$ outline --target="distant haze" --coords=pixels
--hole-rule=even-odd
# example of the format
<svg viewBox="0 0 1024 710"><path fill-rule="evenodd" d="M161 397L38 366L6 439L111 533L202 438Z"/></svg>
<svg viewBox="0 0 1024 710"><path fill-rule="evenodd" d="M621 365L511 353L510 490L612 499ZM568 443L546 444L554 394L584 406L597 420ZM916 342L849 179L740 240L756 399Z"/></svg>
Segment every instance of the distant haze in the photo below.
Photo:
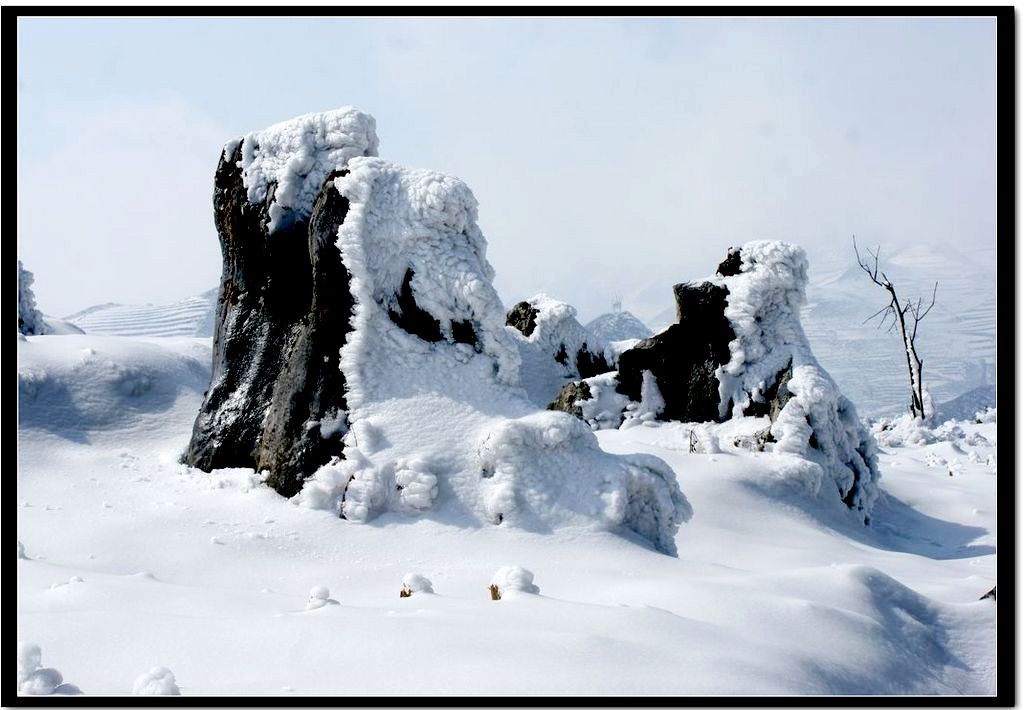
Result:
<svg viewBox="0 0 1024 710"><path fill-rule="evenodd" d="M609 308L614 297L646 319L671 306L670 283L710 274L729 246L762 237L804 244L812 263L851 259L850 236L891 249L921 246L982 254L971 277L994 286L995 200L995 21L987 18L944 19L336 19L21 18L18 33L18 254L35 276L36 300L43 311L59 317L102 302L166 303L198 294L218 284L221 256L212 220L212 178L221 146L228 139L302 113L352 104L376 117L383 158L458 175L474 190L499 292L507 305L541 291L576 305L584 322Z"/></svg>

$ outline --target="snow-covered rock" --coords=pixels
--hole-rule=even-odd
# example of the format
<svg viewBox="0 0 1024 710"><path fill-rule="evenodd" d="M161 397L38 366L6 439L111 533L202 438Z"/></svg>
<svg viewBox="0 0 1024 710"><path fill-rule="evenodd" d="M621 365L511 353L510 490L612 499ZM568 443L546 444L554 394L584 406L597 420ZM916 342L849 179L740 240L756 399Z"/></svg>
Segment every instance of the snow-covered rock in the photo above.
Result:
<svg viewBox="0 0 1024 710"><path fill-rule="evenodd" d="M17 658L18 662L18 693L28 695L78 695L82 693L78 687L72 684L64 683L62 674L55 668L42 667L42 655L40 647L36 643L26 642L19 642Z"/></svg>
<svg viewBox="0 0 1024 710"><path fill-rule="evenodd" d="M534 582L534 573L519 566L503 566L496 571L490 584L496 588L501 599L518 593L539 595L540 589Z"/></svg>
<svg viewBox="0 0 1024 710"><path fill-rule="evenodd" d="M545 406L554 400L563 386L572 381L590 377L609 371L612 367L605 357L606 342L581 325L576 318L576 309L570 305L551 298L544 294L539 294L515 305L505 319L516 339L522 363L520 374L521 382L531 400L540 406Z"/></svg>
<svg viewBox="0 0 1024 710"><path fill-rule="evenodd" d="M495 290L473 194L461 180L429 170L405 168L376 157L373 121L342 110L339 115L300 117L226 146L216 175L215 209L225 259L214 347L213 375L185 460L202 469L241 467L265 470L267 484L304 505L332 510L352 522L367 521L384 512L465 520L466 513L481 522L547 529L557 525L581 525L637 533L661 551L675 552L675 530L690 514L672 471L659 462L612 456L601 451L588 428L562 414L542 413L525 395L522 353L543 351L561 381L604 369L603 346L576 321L573 308L544 298L533 299L537 326L529 337L507 326L505 310ZM555 383L538 404L546 405L561 384ZM488 481L487 467L502 473Z"/></svg>
<svg viewBox="0 0 1024 710"><path fill-rule="evenodd" d="M588 427L560 413L543 413L522 395L520 346L526 337L505 325L506 315L492 284L493 271L485 256L486 243L476 223L476 199L462 181L425 170L406 169L377 158L355 158L333 184L351 206L338 232L338 249L349 273L354 310L340 361L345 380L349 428L344 440L345 457L323 466L305 485L298 499L302 504L334 510L351 521L366 521L386 511L435 515L442 519L467 512L481 522L540 530L559 525L581 525L636 533L664 552L675 552L674 533L690 512L671 471L659 462L611 456L601 451ZM566 335L571 308L538 308L537 342ZM578 353L588 335L579 327L580 342L570 339L565 345Z"/></svg>
<svg viewBox="0 0 1024 710"><path fill-rule="evenodd" d="M37 309L32 285L34 281L34 275L25 268L19 259L18 264L18 302L19 320L18 331L24 335L38 335L47 334L48 332L42 313Z"/></svg>
<svg viewBox="0 0 1024 710"><path fill-rule="evenodd" d="M653 419L698 422L717 422L732 418L769 416L772 428L761 438L780 453L796 454L820 466L831 477L842 500L866 519L878 494L875 441L859 419L852 403L840 391L812 354L800 322L800 308L804 304L808 261L799 246L773 241L757 241L732 250L712 278L674 286L678 322L620 354L617 372L600 381L585 380L559 396L560 407L600 428L600 422L615 422L618 402L603 394L610 384L629 401L620 409L625 427ZM604 395L604 403L596 402L598 393Z"/></svg>
<svg viewBox="0 0 1024 710"><path fill-rule="evenodd" d="M410 573L403 576L402 587L403 596L410 596L415 593L430 594L434 593L433 585L429 579L422 575L417 573Z"/></svg>
<svg viewBox="0 0 1024 710"><path fill-rule="evenodd" d="M349 108L302 116L226 144L216 171L214 197L215 219L224 257L215 328L212 382L195 423L185 462L202 469L245 467L269 471L268 484L287 496L298 491L304 477L342 452L341 431L335 424L345 407L345 381L337 362L351 316L351 295L336 243L338 227L348 212L348 203L332 188L324 189L354 157L376 155L377 145L373 118ZM330 435L319 427L324 419L332 423Z"/></svg>
<svg viewBox="0 0 1024 710"><path fill-rule="evenodd" d="M132 695L182 695L176 681L174 674L166 667L156 666L141 675L134 681Z"/></svg>

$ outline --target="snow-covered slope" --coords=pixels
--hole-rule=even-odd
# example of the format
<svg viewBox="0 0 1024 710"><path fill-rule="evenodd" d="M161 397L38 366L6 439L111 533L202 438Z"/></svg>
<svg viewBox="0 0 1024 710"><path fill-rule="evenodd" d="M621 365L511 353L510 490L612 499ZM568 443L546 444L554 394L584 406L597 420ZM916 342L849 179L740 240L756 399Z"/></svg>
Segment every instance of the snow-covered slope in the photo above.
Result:
<svg viewBox="0 0 1024 710"><path fill-rule="evenodd" d="M585 325L587 329L606 342L610 342L645 338L651 336L653 331L629 311L615 311L600 315Z"/></svg>
<svg viewBox="0 0 1024 710"><path fill-rule="evenodd" d="M693 520L676 532L679 557L666 556L609 531L585 527L524 528L446 521L392 510L363 525L292 503L263 486L253 471L223 470L208 474L177 464L208 378L208 339L34 336L19 342L19 372L23 381L17 479L17 637L40 646L43 660L88 695L126 695L156 667L166 667L183 696L308 695L625 694L991 694L995 688L996 603L977 599L995 584L995 424L963 424L963 438L879 451L882 491L869 528L831 513L840 501L807 494L817 484L813 469L796 457L761 454L743 448L743 439L765 422L739 419L712 429L722 453L690 454L688 424L656 424L596 433L602 449L621 455L656 455L671 466L694 509ZM492 602L488 587L501 568L519 565L532 573L540 593L517 592ZM418 409L421 439L451 437L454 419L433 427L429 404L444 401L425 392ZM410 572L429 578L433 592L398 596ZM449 473L443 465L433 471L443 487Z"/></svg>
<svg viewBox="0 0 1024 710"><path fill-rule="evenodd" d="M163 305L126 305L111 303L91 307L69 316L64 319L87 333L101 335L212 337L213 333L218 289L213 289L204 293L175 303Z"/></svg>

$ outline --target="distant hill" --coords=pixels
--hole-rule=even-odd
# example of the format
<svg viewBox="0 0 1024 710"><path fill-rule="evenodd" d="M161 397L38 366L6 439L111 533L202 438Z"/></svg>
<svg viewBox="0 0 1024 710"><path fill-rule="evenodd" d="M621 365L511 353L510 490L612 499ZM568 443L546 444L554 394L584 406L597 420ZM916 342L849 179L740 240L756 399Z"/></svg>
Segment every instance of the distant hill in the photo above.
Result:
<svg viewBox="0 0 1024 710"><path fill-rule="evenodd" d="M110 303L90 307L63 319L89 334L132 336L180 336L209 337L213 335L218 287L198 295L168 305L129 305Z"/></svg>
<svg viewBox="0 0 1024 710"><path fill-rule="evenodd" d="M585 327L592 333L606 342L646 338L653 334L652 330L629 311L617 311L603 314L589 322Z"/></svg>

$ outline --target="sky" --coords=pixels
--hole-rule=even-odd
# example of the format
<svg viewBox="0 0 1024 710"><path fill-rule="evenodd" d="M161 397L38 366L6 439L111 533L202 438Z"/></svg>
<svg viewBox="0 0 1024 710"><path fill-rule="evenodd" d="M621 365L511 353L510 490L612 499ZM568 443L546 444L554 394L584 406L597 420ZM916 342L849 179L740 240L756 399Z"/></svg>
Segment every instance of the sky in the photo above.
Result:
<svg viewBox="0 0 1024 710"><path fill-rule="evenodd" d="M322 18L20 18L18 28L18 254L35 278L36 303L49 315L64 316L98 303L169 303L216 287L222 266L212 212L212 179L221 147L228 140L296 115L350 104L375 116L384 159L459 176L474 190L498 292L507 306L541 291L577 306L582 321L608 310L615 296L644 318L671 306L670 284L710 274L730 246L754 239L783 239L804 245L813 265L853 259L850 236L892 251L907 246L982 248L995 274L995 19L863 18Z"/></svg>

